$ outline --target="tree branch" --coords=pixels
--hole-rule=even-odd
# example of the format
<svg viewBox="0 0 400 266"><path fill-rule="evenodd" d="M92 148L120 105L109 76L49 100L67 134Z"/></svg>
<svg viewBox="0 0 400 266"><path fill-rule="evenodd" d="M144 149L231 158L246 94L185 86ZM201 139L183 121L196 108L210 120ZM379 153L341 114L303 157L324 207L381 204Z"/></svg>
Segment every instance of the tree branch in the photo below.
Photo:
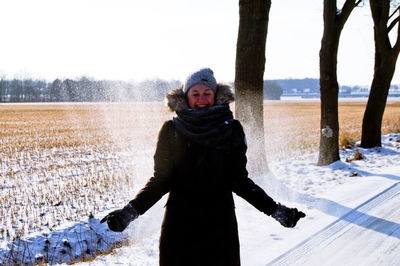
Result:
<svg viewBox="0 0 400 266"><path fill-rule="evenodd" d="M400 14L398 17L391 22L387 29L387 33L389 33L393 28L396 24L398 24L400 18Z"/></svg>
<svg viewBox="0 0 400 266"><path fill-rule="evenodd" d="M356 4L355 0L346 0L346 1L343 6L342 10L341 15L348 17L356 5ZM357 1L359 2L361 0Z"/></svg>
<svg viewBox="0 0 400 266"><path fill-rule="evenodd" d="M393 12L389 17L390 20L400 8L400 4Z"/></svg>
<svg viewBox="0 0 400 266"><path fill-rule="evenodd" d="M394 45L393 49L395 53L399 54L400 50L400 25L398 25L397 32L397 39L395 45ZM396 19L398 24L400 22L398 22L400 18L400 9L396 9L399 10L399 15ZM391 24L392 26L393 22L393 20ZM390 27L389 32L391 29Z"/></svg>
<svg viewBox="0 0 400 266"><path fill-rule="evenodd" d="M344 28L343 27L351 13L355 7L359 5L362 1L363 0L346 0L344 4L341 12L337 15L338 19L338 24L340 28Z"/></svg>

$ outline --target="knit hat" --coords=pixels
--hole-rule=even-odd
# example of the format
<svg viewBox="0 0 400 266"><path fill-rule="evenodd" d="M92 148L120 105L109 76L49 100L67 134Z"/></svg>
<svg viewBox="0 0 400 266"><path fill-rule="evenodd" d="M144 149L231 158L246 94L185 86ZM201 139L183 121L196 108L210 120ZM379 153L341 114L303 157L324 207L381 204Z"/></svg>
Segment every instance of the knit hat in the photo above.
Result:
<svg viewBox="0 0 400 266"><path fill-rule="evenodd" d="M213 71L209 68L203 68L189 75L186 80L184 84L183 91L185 95L191 87L197 84L202 84L210 87L215 93L217 89L217 84Z"/></svg>

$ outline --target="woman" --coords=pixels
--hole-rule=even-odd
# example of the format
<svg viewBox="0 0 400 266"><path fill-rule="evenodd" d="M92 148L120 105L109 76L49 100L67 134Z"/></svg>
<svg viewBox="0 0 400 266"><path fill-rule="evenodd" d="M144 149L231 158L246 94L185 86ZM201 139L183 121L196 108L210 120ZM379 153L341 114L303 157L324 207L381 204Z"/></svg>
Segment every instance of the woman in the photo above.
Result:
<svg viewBox="0 0 400 266"><path fill-rule="evenodd" d="M233 119L233 115L228 104L234 100L233 94L229 85L216 82L212 70L205 68L191 74L183 85L170 92L166 97L169 108L178 115L174 119L166 122L160 130L154 160L154 175L132 201L122 209L112 212L103 218L101 222L107 221L110 230L121 232L127 227L129 223L144 213L160 199L164 194L169 193L165 211L160 240L160 265L240 265L239 242L234 202L232 192L236 193L262 212L273 217L286 227L294 227L299 219L306 215L295 208L291 209L277 203L249 178L246 168L246 143L243 129L239 121Z"/></svg>

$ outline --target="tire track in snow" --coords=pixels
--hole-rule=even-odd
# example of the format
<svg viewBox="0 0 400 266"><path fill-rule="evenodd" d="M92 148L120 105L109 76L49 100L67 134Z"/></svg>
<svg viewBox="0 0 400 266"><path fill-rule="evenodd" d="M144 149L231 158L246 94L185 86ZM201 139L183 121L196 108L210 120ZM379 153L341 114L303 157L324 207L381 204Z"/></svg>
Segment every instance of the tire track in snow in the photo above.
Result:
<svg viewBox="0 0 400 266"><path fill-rule="evenodd" d="M304 262L313 249L327 246L336 239L340 238L345 233L352 228L352 224L358 224L356 221L364 216L367 218L370 217L366 212L397 196L400 196L400 182L398 182L371 198L346 214L311 236L303 241L293 248L268 263L267 266L272 265L298 265L300 261Z"/></svg>

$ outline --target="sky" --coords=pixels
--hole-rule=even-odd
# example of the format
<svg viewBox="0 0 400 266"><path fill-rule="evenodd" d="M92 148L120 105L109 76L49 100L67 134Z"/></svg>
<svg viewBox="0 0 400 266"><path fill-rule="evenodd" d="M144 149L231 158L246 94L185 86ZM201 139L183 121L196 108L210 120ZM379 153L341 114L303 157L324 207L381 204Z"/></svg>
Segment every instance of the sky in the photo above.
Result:
<svg viewBox="0 0 400 266"><path fill-rule="evenodd" d="M2 36L0 44L0 76L23 78L27 77L45 79L50 81L56 78L78 78L84 75L95 79L142 80L155 78L184 80L189 73L202 67L212 67L218 81L234 81L236 44L239 19L238 0L206 0L198 1L176 0L112 0L0 0L0 25ZM322 0L280 0L272 1L266 48L265 79L298 78L319 78L319 52L323 29L322 10ZM342 33L338 59L338 80L340 84L368 86L372 82L374 57L373 28L368 5L354 10ZM399 71L396 71L392 84L400 84Z"/></svg>

